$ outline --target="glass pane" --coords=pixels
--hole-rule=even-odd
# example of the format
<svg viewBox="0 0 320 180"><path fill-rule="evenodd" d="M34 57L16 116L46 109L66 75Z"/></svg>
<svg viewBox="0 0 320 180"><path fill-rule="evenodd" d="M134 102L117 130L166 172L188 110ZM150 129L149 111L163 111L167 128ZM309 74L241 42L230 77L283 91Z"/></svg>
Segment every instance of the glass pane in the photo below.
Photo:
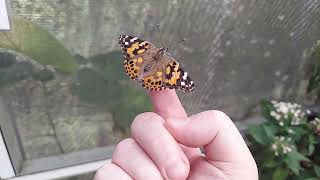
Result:
<svg viewBox="0 0 320 180"><path fill-rule="evenodd" d="M192 77L196 85L194 94L178 93L188 113L192 114L209 109L218 109L224 111L241 127L245 127L248 121L260 122L261 118L253 118L259 103L263 98L290 101L311 105L317 104L317 98L307 92L310 75L308 50L315 45L320 36L319 25L319 0L290 1L282 0L275 1L265 0L231 0L217 1L171 0L151 1L101 0L97 1L89 0L11 0L12 28L11 32L0 32L0 102L4 105L8 118L1 123L7 127L7 138L13 131L17 138L14 142L20 146L23 161L21 173L26 174L39 170L39 163L49 159L57 163L42 169L48 169L101 159L110 156L112 146L128 135L130 125L134 117L140 112L151 111L151 104L147 93L138 84L126 76L123 66L123 58L118 42L119 35L123 33L143 38L153 43L159 48L187 37L187 41L170 47L169 52ZM81 158L87 154L91 156Z"/></svg>

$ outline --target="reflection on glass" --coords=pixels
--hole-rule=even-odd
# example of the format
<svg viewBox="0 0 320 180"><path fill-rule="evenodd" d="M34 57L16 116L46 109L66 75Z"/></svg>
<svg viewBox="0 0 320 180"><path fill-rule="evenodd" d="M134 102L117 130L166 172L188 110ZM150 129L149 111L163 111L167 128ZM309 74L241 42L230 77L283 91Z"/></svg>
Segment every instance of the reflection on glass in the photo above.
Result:
<svg viewBox="0 0 320 180"><path fill-rule="evenodd" d="M0 32L0 59L1 57L0 69L1 76L0 81L1 99L9 111L10 118L5 120L16 130L17 141L20 146L23 159L26 163L22 164L22 174L31 173L24 169L34 169L43 158L52 157L54 161L59 161L59 155L66 154L65 158L72 162L58 163L62 166L73 165L72 161L80 163L110 157L110 151L108 156L99 156L94 153L105 155L99 147L111 146L128 135L128 129L135 115L141 112L151 110L151 105L146 93L137 87L126 76L123 70L122 56L118 47L111 50L105 50L88 56L82 48L77 52L72 52L72 48L68 47L63 38L59 35L63 28L67 28L68 24L64 24L68 19L58 6L65 8L69 3L34 2L11 1L13 12L12 20L13 24L11 32ZM69 153L83 151L83 154L73 155ZM51 169L43 167L43 170ZM55 29L59 32L54 34ZM84 160L78 162L79 158ZM87 159L82 158L87 155Z"/></svg>

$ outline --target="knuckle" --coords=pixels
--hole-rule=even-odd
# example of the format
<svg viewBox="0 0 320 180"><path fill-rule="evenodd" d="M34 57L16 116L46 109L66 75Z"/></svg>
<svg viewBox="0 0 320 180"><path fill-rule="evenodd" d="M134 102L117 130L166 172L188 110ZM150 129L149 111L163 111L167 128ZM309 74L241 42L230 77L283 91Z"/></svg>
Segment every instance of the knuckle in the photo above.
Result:
<svg viewBox="0 0 320 180"><path fill-rule="evenodd" d="M100 180L105 179L106 175L107 173L108 175L108 173L112 167L111 166L113 165L109 164L106 164L104 165L97 170L95 175L93 179L94 180Z"/></svg>
<svg viewBox="0 0 320 180"><path fill-rule="evenodd" d="M210 111L205 111L209 113L211 117L217 121L223 123L221 124L226 124L228 126L234 126L234 123L233 122L227 114L222 111L216 110L208 110Z"/></svg>
<svg viewBox="0 0 320 180"><path fill-rule="evenodd" d="M118 159L118 157L120 157L124 154L125 154L127 149L132 147L132 146L136 144L135 140L131 138L128 138L121 141L121 142L117 144L116 148L115 148L113 153L112 158L113 161Z"/></svg>
<svg viewBox="0 0 320 180"><path fill-rule="evenodd" d="M136 116L131 126L131 132L133 135L142 128L146 126L149 123L155 121L163 121L161 117L157 114L152 112L145 112Z"/></svg>
<svg viewBox="0 0 320 180"><path fill-rule="evenodd" d="M222 112L224 111L214 110L210 110L209 112L214 116L216 117L225 119L229 119L229 117L225 114L227 113Z"/></svg>

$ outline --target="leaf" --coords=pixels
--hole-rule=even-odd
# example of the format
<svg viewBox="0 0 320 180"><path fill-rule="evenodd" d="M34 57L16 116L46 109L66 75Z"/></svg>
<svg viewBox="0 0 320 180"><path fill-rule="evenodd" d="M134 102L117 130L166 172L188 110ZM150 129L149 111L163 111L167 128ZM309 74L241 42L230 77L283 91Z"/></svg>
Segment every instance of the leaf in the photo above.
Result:
<svg viewBox="0 0 320 180"><path fill-rule="evenodd" d="M278 130L278 127L276 125L266 122L268 123L265 123L261 124L261 126L265 132L265 133L270 141L273 139L274 139L275 134Z"/></svg>
<svg viewBox="0 0 320 180"><path fill-rule="evenodd" d="M300 161L302 160L309 161L309 159L304 156L300 153L295 150L294 150L290 152L286 155L286 156L284 160L290 170L291 170L297 175L299 175L299 171L301 170Z"/></svg>
<svg viewBox="0 0 320 180"><path fill-rule="evenodd" d="M314 170L318 178L319 176L320 178L320 167L316 165L314 165Z"/></svg>
<svg viewBox="0 0 320 180"><path fill-rule="evenodd" d="M267 159L263 162L263 166L267 168L273 168L280 165L282 163L278 161L276 161L272 158L274 157L266 157Z"/></svg>
<svg viewBox="0 0 320 180"><path fill-rule="evenodd" d="M46 30L41 27L30 22L25 20L15 18L13 21L12 30L5 32L0 32L0 48L9 49L19 52L25 55L42 64L47 65L51 65L56 68L64 72L72 72L76 71L78 66L74 58L64 46L53 36Z"/></svg>
<svg viewBox="0 0 320 180"><path fill-rule="evenodd" d="M285 180L288 176L288 169L285 169L281 167L278 167L274 172L272 176L272 180Z"/></svg>
<svg viewBox="0 0 320 180"><path fill-rule="evenodd" d="M289 127L287 127L291 129L294 133L290 134L290 135L294 141L300 141L302 137L303 138L307 138L308 137L304 135L308 133L309 132L305 129L303 128L305 127L299 126L291 127L293 126Z"/></svg>
<svg viewBox="0 0 320 180"><path fill-rule="evenodd" d="M270 116L270 112L274 110L274 108L271 102L267 100L263 100L260 102L260 106L262 114L265 118L271 120L269 119L274 119Z"/></svg>
<svg viewBox="0 0 320 180"><path fill-rule="evenodd" d="M315 149L315 145L314 145L316 142L314 137L313 134L310 134L308 137L308 155L312 155Z"/></svg>
<svg viewBox="0 0 320 180"><path fill-rule="evenodd" d="M260 126L254 125L250 125L248 128L248 132L251 137L258 143L264 145L268 144L269 141L268 136L265 130Z"/></svg>
<svg viewBox="0 0 320 180"><path fill-rule="evenodd" d="M319 88L320 86L320 45L318 42L317 44L313 46L311 54L309 58L310 60L314 61L312 65L312 68L311 66L309 71L311 72L311 73L307 88L307 93L309 93Z"/></svg>

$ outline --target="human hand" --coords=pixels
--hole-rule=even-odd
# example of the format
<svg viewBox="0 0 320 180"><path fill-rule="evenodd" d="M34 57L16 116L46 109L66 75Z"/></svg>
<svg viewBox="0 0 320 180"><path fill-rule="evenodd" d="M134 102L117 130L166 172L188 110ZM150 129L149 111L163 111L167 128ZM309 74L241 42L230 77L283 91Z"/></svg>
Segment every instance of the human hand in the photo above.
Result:
<svg viewBox="0 0 320 180"><path fill-rule="evenodd" d="M131 127L131 131L132 137L124 140L119 143L113 153L112 159L112 163L105 165L98 170L93 180L129 180L133 179L142 180L174 179L203 180L213 179L234 180L258 180L258 173L256 164L242 137L233 123L225 114L219 111L207 111L188 117L177 96L174 90L167 90L159 92L152 92L150 93L154 108L155 113L151 112L142 113L136 117ZM201 153L199 147L203 147L204 154Z"/></svg>

